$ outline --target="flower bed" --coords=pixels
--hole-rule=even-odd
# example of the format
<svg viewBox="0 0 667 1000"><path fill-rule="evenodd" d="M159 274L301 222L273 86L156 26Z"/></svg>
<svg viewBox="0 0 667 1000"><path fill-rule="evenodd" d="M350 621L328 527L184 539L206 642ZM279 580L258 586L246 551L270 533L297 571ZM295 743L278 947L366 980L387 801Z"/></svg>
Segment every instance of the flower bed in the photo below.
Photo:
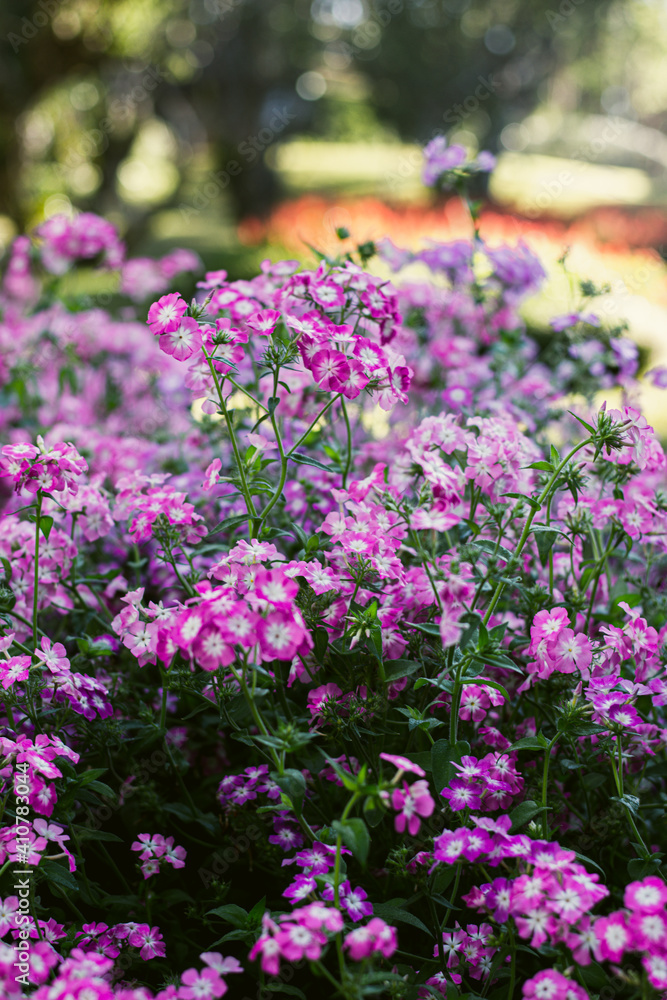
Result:
<svg viewBox="0 0 667 1000"><path fill-rule="evenodd" d="M2 496L0 636L2 822L0 978L4 997L67 1000L298 996L573 1000L616 997L641 1000L667 991L667 890L664 871L667 679L665 675L667 514L664 449L634 404L638 354L622 326L605 328L594 310L599 289L586 281L546 332L527 331L518 310L545 278L540 262L527 247L487 247L472 204L474 238L405 252L386 239L303 270L297 261L266 262L249 282L208 272L191 304L170 286L176 275L199 265L180 250L158 261L127 260L114 228L95 216L51 220L14 244L2 287ZM119 295L71 298L63 275L119 268ZM432 174L462 189L476 168L442 143L426 153ZM395 285L370 274L364 265L377 252L399 276ZM400 282L400 269L417 259L431 271L430 282ZM591 411L593 393L621 389L622 404Z"/></svg>

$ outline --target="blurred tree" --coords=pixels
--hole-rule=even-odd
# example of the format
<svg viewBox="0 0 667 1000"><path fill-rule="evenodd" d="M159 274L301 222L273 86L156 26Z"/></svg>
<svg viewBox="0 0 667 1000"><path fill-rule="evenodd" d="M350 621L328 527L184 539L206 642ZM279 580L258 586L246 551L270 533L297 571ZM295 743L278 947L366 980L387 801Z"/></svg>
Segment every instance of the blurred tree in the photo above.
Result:
<svg viewBox="0 0 667 1000"><path fill-rule="evenodd" d="M22 225L69 203L117 216L131 236L142 228L147 213L159 206L179 206L186 222L189 212L204 212L224 190L230 193L237 213L261 214L279 194L276 178L265 164L263 153L274 142L294 132L367 138L382 123L403 139L427 141L438 129L494 149L501 134L507 148L522 148L521 120L538 104L552 98L563 109L600 110L600 100L631 94L642 68L628 57L640 43L649 45L660 5L624 0L263 0L3 0L0 30L0 210ZM350 87L355 90L356 112L342 111Z"/></svg>

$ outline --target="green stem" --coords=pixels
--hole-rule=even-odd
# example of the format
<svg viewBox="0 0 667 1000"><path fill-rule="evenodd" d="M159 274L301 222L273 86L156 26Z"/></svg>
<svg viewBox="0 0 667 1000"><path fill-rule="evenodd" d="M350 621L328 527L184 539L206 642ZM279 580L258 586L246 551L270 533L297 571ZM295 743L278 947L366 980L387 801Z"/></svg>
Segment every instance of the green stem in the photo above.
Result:
<svg viewBox="0 0 667 1000"><path fill-rule="evenodd" d="M179 771L175 762L165 735L164 742L164 747L178 783L190 807L193 817L197 817L197 809Z"/></svg>
<svg viewBox="0 0 667 1000"><path fill-rule="evenodd" d="M43 496L41 490L37 490L35 530L34 582L33 611L33 619L32 623L33 635L33 647L36 648L38 644L38 593L39 571L39 540L41 516Z"/></svg>
<svg viewBox="0 0 667 1000"><path fill-rule="evenodd" d="M228 374L224 378L232 384L235 388L243 393L257 406L266 413L269 414L269 409L254 396L244 387L240 385Z"/></svg>
<svg viewBox="0 0 667 1000"><path fill-rule="evenodd" d="M516 564L529 536L532 523L543 503L550 494L556 483L563 469L576 453L592 442L592 438L587 438L572 449L568 455L563 459L554 472L546 486L536 501L539 505L538 509L531 506L524 528L514 553L512 563ZM505 587L504 581L499 581L490 602L482 622L486 626ZM512 565L508 563L504 573L508 575Z"/></svg>
<svg viewBox="0 0 667 1000"><path fill-rule="evenodd" d="M239 474L241 490L249 517L249 532L251 539L253 536L253 520L256 516L256 511L249 491L244 467L230 416L225 401L218 375L214 365L205 349L204 354L208 363L215 385L221 410L226 424Z"/></svg>
<svg viewBox="0 0 667 1000"><path fill-rule="evenodd" d="M333 976L326 968L322 962L316 961L314 964L318 969L329 981L335 988L337 992L342 994L344 993L342 985Z"/></svg>
<svg viewBox="0 0 667 1000"><path fill-rule="evenodd" d="M186 594L190 597L194 596L195 592L192 586L181 574L176 564L176 561L170 546L165 543L165 553L167 561L171 566L181 586Z"/></svg>
<svg viewBox="0 0 667 1000"><path fill-rule="evenodd" d="M543 768L541 804L543 808L542 825L543 838L548 841L549 833L549 829L547 819L548 793L547 786L551 752L560 734L557 733L546 748Z"/></svg>
<svg viewBox="0 0 667 1000"><path fill-rule="evenodd" d="M295 451L306 439L312 430L321 418L333 405L337 400L342 398L342 394L340 393L332 397L311 423L307 429L287 453L288 459Z"/></svg>
<svg viewBox="0 0 667 1000"><path fill-rule="evenodd" d="M162 680L162 685L163 687L161 705L159 723L160 730L165 730L166 726L167 705L168 689L168 676L167 672L164 668L160 667L160 672Z"/></svg>
<svg viewBox="0 0 667 1000"><path fill-rule="evenodd" d="M337 837L334 873L334 905L336 909L340 909L340 872L342 841L342 835L339 833ZM339 931L336 935L336 947L338 958L341 981L345 978L346 970L342 947L341 935ZM342 814L340 822L344 824L349 815L354 804L359 796L359 792L355 792L348 802Z"/></svg>
<svg viewBox="0 0 667 1000"><path fill-rule="evenodd" d="M434 902L429 894L427 900L429 909L433 923L434 933L436 937L436 941L440 966L443 973L446 971L446 961L444 953L442 930Z"/></svg>
<svg viewBox="0 0 667 1000"><path fill-rule="evenodd" d="M346 462L342 476L342 488L346 489L347 483L347 479L350 470L352 458L352 436L349 418L345 403L345 399L341 396L341 403L342 411L346 427Z"/></svg>
<svg viewBox="0 0 667 1000"><path fill-rule="evenodd" d="M452 695L450 715L450 744L455 745L457 741L458 723L459 717L460 703L463 685L461 681L462 674L470 659L464 656L457 664Z"/></svg>
<svg viewBox="0 0 667 1000"><path fill-rule="evenodd" d="M638 829L633 815L626 803L622 802L623 808L629 825L635 837L641 852L644 859L647 859L652 855L644 841ZM613 752L609 755L618 796L623 799L624 793L622 767L617 771ZM667 878L660 869L657 874L667 882ZM622 766L622 748L619 752L619 757ZM619 746L620 748L620 737L617 737Z"/></svg>
<svg viewBox="0 0 667 1000"><path fill-rule="evenodd" d="M279 481L267 505L262 512L261 520L257 533L258 537L260 535L269 513L279 500L286 481L288 468L288 457L285 452L279 427L275 414L275 406L269 411L269 416L276 440L280 456L281 468ZM276 368L274 375L273 394L272 399L276 399L280 369Z"/></svg>
<svg viewBox="0 0 667 1000"><path fill-rule="evenodd" d="M511 957L510 978L508 990L507 1000L513 1000L516 976L516 944L512 925L511 921L507 923L510 940L510 951Z"/></svg>

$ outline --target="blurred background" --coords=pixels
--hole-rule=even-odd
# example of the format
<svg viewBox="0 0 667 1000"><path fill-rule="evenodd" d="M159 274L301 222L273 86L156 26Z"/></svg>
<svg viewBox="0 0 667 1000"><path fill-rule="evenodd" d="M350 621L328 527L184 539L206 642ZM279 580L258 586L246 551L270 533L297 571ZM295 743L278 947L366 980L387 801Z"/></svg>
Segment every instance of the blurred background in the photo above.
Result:
<svg viewBox="0 0 667 1000"><path fill-rule="evenodd" d="M470 234L470 225L456 200L448 201L421 187L421 146L439 132L472 150L490 149L500 157L485 194L481 233L492 243L526 240L553 268L554 279L534 310L565 312L570 291L556 274L556 262L567 246L569 270L610 287L598 304L611 320L627 315L634 335L663 363L667 354L667 301L664 262L667 247L667 4L664 0L86 0L2 0L0 34L0 250L16 233L53 214L83 209L105 215L118 225L133 254L150 255L181 246L197 250L208 268L226 268L234 279L252 274L265 256L311 258L309 247L333 248L338 227L347 227L358 242L388 234L399 246L417 246L427 237L444 240Z"/></svg>

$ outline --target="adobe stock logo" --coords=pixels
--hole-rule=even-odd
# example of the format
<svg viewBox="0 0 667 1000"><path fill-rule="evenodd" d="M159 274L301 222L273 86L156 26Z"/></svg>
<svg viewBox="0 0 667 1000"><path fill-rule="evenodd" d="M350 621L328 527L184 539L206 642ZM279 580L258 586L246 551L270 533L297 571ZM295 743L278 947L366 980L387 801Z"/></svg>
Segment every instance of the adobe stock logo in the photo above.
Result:
<svg viewBox="0 0 667 1000"><path fill-rule="evenodd" d="M47 25L59 11L65 0L39 0L37 5L39 9L34 12L30 18L26 17L21 18L21 34L11 32L5 37L10 44L16 54L22 45L26 44L37 35L39 30Z"/></svg>

